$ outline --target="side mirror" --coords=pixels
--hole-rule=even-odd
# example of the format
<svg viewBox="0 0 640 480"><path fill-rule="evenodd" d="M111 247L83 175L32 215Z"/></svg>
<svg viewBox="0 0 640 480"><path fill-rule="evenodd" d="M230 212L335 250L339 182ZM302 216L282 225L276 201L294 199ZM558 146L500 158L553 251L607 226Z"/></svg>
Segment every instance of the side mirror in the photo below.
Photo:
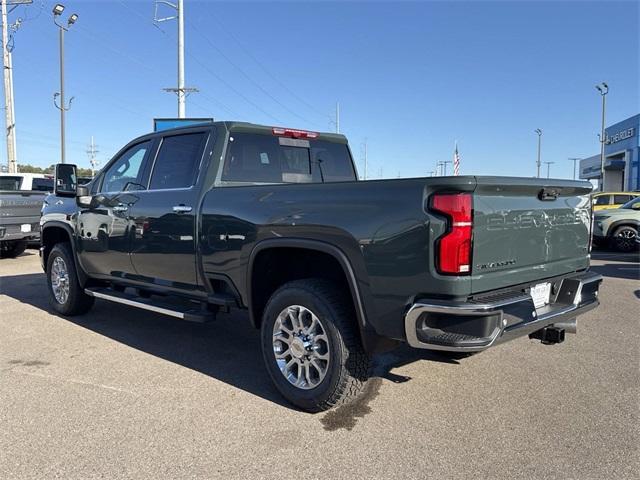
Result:
<svg viewBox="0 0 640 480"><path fill-rule="evenodd" d="M54 191L56 195L75 197L77 193L77 170L76 165L70 164L57 164L55 167L55 176Z"/></svg>
<svg viewBox="0 0 640 480"><path fill-rule="evenodd" d="M635 202L637 203L632 204L631 208L634 210L640 210L640 202Z"/></svg>
<svg viewBox="0 0 640 480"><path fill-rule="evenodd" d="M85 185L79 185L77 188L77 205L81 207L89 208L92 206L93 198L88 187Z"/></svg>

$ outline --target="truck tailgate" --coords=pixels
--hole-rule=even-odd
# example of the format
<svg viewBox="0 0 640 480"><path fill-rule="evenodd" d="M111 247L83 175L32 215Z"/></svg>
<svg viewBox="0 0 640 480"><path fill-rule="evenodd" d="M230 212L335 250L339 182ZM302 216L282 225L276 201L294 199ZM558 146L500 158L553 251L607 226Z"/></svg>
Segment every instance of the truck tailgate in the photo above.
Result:
<svg viewBox="0 0 640 480"><path fill-rule="evenodd" d="M590 198L591 185L587 182L514 178L488 178L478 177L474 198L472 269L471 293L478 293L535 281L584 269L589 266L589 245L591 209Z"/></svg>
<svg viewBox="0 0 640 480"><path fill-rule="evenodd" d="M0 218L9 221L21 221L26 218L37 221L40 216L40 212L44 199L48 195L44 192L30 191L0 191Z"/></svg>

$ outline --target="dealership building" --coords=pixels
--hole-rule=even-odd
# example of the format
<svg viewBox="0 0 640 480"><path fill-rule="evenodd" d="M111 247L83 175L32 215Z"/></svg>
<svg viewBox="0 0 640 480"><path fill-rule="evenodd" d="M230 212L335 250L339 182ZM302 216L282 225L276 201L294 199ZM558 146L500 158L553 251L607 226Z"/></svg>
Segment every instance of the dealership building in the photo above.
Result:
<svg viewBox="0 0 640 480"><path fill-rule="evenodd" d="M605 129L604 166L604 191L627 191L640 190L640 144L639 140L640 122L640 113L613 125ZM594 156L580 160L580 179L595 180L600 184L600 166L601 162L600 153Z"/></svg>

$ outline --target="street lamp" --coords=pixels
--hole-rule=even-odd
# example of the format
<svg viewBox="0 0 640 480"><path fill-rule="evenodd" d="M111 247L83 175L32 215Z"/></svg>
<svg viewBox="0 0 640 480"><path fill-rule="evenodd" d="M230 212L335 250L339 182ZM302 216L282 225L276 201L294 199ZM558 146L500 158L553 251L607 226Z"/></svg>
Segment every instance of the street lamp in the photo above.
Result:
<svg viewBox="0 0 640 480"><path fill-rule="evenodd" d="M601 131L600 137L601 147L600 172L600 181L601 179L600 191L604 191L604 181L605 169L604 171L605 154L604 154L606 138L605 137L605 122L606 100L606 96L609 90L608 85L604 82L603 82L595 86L595 87L599 92L602 98L602 108Z"/></svg>
<svg viewBox="0 0 640 480"><path fill-rule="evenodd" d="M580 160L582 159L578 157L569 157L568 159L569 161L573 161L573 178L575 181L576 177L576 163L579 159Z"/></svg>
<svg viewBox="0 0 640 480"><path fill-rule="evenodd" d="M554 164L556 162L550 161L545 161L547 162L543 162L547 165L547 179L550 178L550 165Z"/></svg>
<svg viewBox="0 0 640 480"><path fill-rule="evenodd" d="M59 23L59 18L65 10L65 6L61 4L56 4L52 9L54 23L59 29L60 75L60 91L54 94L54 104L60 111L61 117L60 121L61 153L61 163L65 163L65 112L70 109L73 97L70 98L68 105L65 104L64 85L64 33L78 20L78 15L74 13L68 17L66 25ZM55 101L59 98L59 104Z"/></svg>
<svg viewBox="0 0 640 480"><path fill-rule="evenodd" d="M536 164L537 166L537 178L540 178L541 158L541 142L542 130L538 128L533 131L538 135L538 141L537 160Z"/></svg>

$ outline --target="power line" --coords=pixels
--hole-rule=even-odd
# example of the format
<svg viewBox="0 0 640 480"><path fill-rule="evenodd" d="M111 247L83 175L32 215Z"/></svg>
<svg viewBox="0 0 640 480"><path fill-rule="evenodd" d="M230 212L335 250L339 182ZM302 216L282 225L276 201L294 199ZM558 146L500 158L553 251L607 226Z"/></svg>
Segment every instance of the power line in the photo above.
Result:
<svg viewBox="0 0 640 480"><path fill-rule="evenodd" d="M260 106L234 87L228 82L210 68L210 67L200 60L187 49L186 55L194 61L204 70L249 104L265 115L269 117L277 122L282 123L280 119L266 111ZM126 9L132 12L147 23L154 25L167 39L176 40L173 36L136 11L131 8L130 6L125 4L122 0L118 0ZM208 97L210 101L217 103L222 106L222 103L212 99L211 97ZM223 106L224 109L230 111L229 107ZM199 94L203 95L202 90Z"/></svg>
<svg viewBox="0 0 640 480"><path fill-rule="evenodd" d="M226 55L223 51L192 23L190 22L191 29L195 31L215 50L231 65L239 72L250 82L254 85L263 93L280 106L290 113L304 122L314 124L316 122L311 122L307 119L303 117L293 110L288 107L280 101L261 85L256 81Z"/></svg>
<svg viewBox="0 0 640 480"><path fill-rule="evenodd" d="M218 25L240 48L246 55L250 58L270 77L282 88L298 101L306 106L320 116L324 118L330 118L330 115L321 111L306 101L289 88L288 86L281 81L259 60L254 56L234 34L227 29L221 21L214 16L213 19Z"/></svg>

